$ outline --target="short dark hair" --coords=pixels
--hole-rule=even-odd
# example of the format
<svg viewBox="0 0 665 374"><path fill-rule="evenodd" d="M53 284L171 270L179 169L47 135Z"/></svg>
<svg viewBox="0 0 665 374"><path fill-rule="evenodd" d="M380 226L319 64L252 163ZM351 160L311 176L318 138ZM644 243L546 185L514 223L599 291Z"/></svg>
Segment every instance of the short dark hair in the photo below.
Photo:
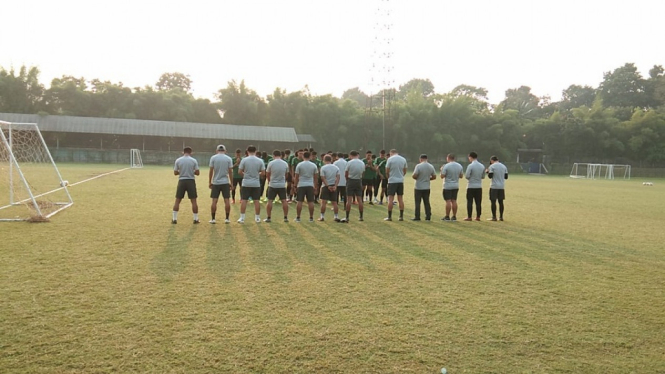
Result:
<svg viewBox="0 0 665 374"><path fill-rule="evenodd" d="M255 153L256 151L256 147L252 145L251 145L247 147L247 152L251 153Z"/></svg>
<svg viewBox="0 0 665 374"><path fill-rule="evenodd" d="M290 155L291 154L291 150L290 149L286 149L284 152L284 154Z"/></svg>
<svg viewBox="0 0 665 374"><path fill-rule="evenodd" d="M470 152L469 155L469 157L476 159L478 158L478 156L476 152Z"/></svg>
<svg viewBox="0 0 665 374"><path fill-rule="evenodd" d="M395 149L391 149L390 152L392 155L393 153L396 154L397 152L397 150Z"/></svg>
<svg viewBox="0 0 665 374"><path fill-rule="evenodd" d="M447 156L447 158L452 159L450 160L455 160L455 156L456 157L453 153L449 153Z"/></svg>
<svg viewBox="0 0 665 374"><path fill-rule="evenodd" d="M273 156L279 156L281 157L282 152L279 150L274 150L273 152Z"/></svg>
<svg viewBox="0 0 665 374"><path fill-rule="evenodd" d="M309 159L311 155L309 151L305 151L303 154L303 158L308 159Z"/></svg>
<svg viewBox="0 0 665 374"><path fill-rule="evenodd" d="M359 154L359 152L354 150L353 150L348 154L351 156L358 156Z"/></svg>
<svg viewBox="0 0 665 374"><path fill-rule="evenodd" d="M341 152L338 152L337 155L338 158L343 158L344 156L345 155Z"/></svg>
<svg viewBox="0 0 665 374"><path fill-rule="evenodd" d="M330 155L326 155L325 157L324 155L324 161L328 162L332 162L332 157Z"/></svg>
<svg viewBox="0 0 665 374"><path fill-rule="evenodd" d="M313 152L314 152L314 148L309 147L311 148L308 149L310 153Z"/></svg>
<svg viewBox="0 0 665 374"><path fill-rule="evenodd" d="M371 159L372 158L374 161L377 157L377 155L372 155Z"/></svg>
<svg viewBox="0 0 665 374"><path fill-rule="evenodd" d="M183 153L187 154L191 154L192 152L192 148L188 146L183 148Z"/></svg>
<svg viewBox="0 0 665 374"><path fill-rule="evenodd" d="M492 156L491 156L490 160L493 161L499 161L498 157L494 155Z"/></svg>
<svg viewBox="0 0 665 374"><path fill-rule="evenodd" d="M428 159L428 156L425 154L421 154L420 157L420 159Z"/></svg>
<svg viewBox="0 0 665 374"><path fill-rule="evenodd" d="M312 153L310 154L314 156L318 154L317 153L316 151L310 151Z"/></svg>
<svg viewBox="0 0 665 374"><path fill-rule="evenodd" d="M372 151L371 150L367 150L366 153L367 154L372 154Z"/></svg>
<svg viewBox="0 0 665 374"><path fill-rule="evenodd" d="M239 148L237 148L235 152L237 153L241 153L243 151Z"/></svg>
<svg viewBox="0 0 665 374"><path fill-rule="evenodd" d="M346 158L350 157L349 156L349 154L345 153L344 153L343 157Z"/></svg>
<svg viewBox="0 0 665 374"><path fill-rule="evenodd" d="M383 154L381 155L386 154L386 151L382 149L381 151L380 149L380 154Z"/></svg>

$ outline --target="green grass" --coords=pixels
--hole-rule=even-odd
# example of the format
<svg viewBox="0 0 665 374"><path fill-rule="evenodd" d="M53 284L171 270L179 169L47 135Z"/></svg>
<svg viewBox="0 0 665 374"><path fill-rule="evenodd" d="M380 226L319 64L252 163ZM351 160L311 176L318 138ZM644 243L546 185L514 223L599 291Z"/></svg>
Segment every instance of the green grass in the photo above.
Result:
<svg viewBox="0 0 665 374"><path fill-rule="evenodd" d="M443 223L439 180L433 186L434 222L383 222L385 207L368 207L365 222L358 222L355 206L351 224L297 223L191 225L190 202L183 202L178 225L169 224L176 181L168 167L149 167L139 170L128 170L70 188L76 204L44 224L0 223L0 373L103 373L107 372L198 373L322 372L359 373L438 373L443 366L451 373L665 373L665 258L662 229L665 223L664 180L654 180L655 187L643 187L641 181L592 181L553 177L511 176L507 184L506 222ZM119 167L111 165L61 165L62 176L72 183ZM208 190L199 179L201 221L209 220ZM413 216L412 185L408 183L406 218ZM238 218L238 205L232 207L232 221ZM489 202L484 199L485 217L489 212Z"/></svg>

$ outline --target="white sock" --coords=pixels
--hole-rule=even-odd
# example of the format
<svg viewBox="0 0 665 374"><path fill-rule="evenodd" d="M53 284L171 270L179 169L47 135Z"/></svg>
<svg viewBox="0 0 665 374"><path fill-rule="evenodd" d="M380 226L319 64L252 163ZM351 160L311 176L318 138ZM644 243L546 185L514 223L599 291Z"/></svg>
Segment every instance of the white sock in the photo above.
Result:
<svg viewBox="0 0 665 374"><path fill-rule="evenodd" d="M334 218L337 219L339 218L337 212L335 215L334 213Z"/></svg>
<svg viewBox="0 0 665 374"><path fill-rule="evenodd" d="M258 220L256 219L260 220L260 215L255 215L255 220Z"/></svg>
<svg viewBox="0 0 665 374"><path fill-rule="evenodd" d="M177 220L178 211L174 211L172 212L173 216L173 219L174 221Z"/></svg>
<svg viewBox="0 0 665 374"><path fill-rule="evenodd" d="M245 219L245 214L240 214L240 219L243 220Z"/></svg>
<svg viewBox="0 0 665 374"><path fill-rule="evenodd" d="M196 221L199 219L198 214L199 213L194 213L193 216L193 220Z"/></svg>
<svg viewBox="0 0 665 374"><path fill-rule="evenodd" d="M320 216L322 218L324 218L324 213L321 213Z"/></svg>

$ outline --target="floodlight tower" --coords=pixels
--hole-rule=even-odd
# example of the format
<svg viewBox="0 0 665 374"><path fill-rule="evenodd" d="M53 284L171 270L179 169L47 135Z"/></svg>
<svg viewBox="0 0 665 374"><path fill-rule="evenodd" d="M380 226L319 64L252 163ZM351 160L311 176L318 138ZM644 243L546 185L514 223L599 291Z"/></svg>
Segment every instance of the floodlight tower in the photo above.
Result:
<svg viewBox="0 0 665 374"><path fill-rule="evenodd" d="M392 103L394 98L393 55L394 42L393 35L393 12L391 0L377 0L371 46L370 66L369 77L369 85L370 91L366 100L365 121L366 129L366 133L371 133L370 124L375 113L381 115L382 119L382 148L385 149L386 145L386 123L391 124L392 120Z"/></svg>

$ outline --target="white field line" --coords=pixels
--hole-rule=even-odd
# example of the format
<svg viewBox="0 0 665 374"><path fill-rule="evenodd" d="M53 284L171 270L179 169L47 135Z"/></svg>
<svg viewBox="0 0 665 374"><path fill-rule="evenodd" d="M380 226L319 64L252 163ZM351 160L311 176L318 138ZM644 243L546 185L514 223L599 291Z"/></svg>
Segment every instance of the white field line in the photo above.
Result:
<svg viewBox="0 0 665 374"><path fill-rule="evenodd" d="M100 178L108 175L121 172L132 168L127 168L121 169L102 174L71 184L70 184L66 187L70 187Z"/></svg>

